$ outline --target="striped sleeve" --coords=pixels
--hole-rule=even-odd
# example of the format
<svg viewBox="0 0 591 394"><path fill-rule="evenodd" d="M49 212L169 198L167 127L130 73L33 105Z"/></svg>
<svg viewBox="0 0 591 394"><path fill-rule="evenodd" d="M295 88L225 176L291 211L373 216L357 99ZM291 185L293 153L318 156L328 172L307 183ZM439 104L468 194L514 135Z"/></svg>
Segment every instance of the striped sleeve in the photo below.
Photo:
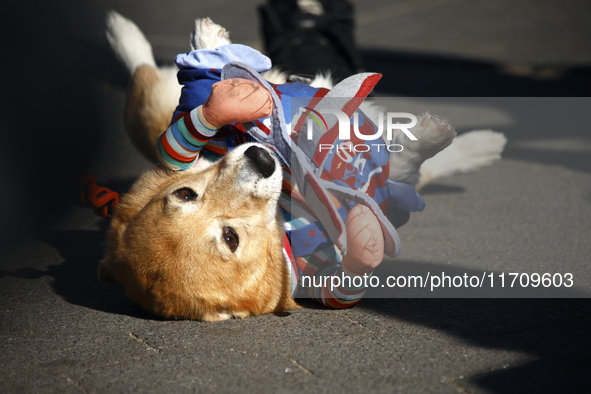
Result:
<svg viewBox="0 0 591 394"><path fill-rule="evenodd" d="M202 106L200 106L184 114L175 122L170 125L168 129L159 136L158 143L158 156L161 164L171 170L183 170L192 166L198 157L201 150L217 132L219 129L206 125L202 120L200 112Z"/></svg>
<svg viewBox="0 0 591 394"><path fill-rule="evenodd" d="M364 278L351 272L342 264L334 264L319 271L316 275L323 279L323 286L315 287L312 288L310 294L312 298L321 303L327 307L335 309L348 308L354 306L359 303L365 294L367 289L364 285ZM334 282L332 280L333 275L339 279ZM333 289L331 284L336 284ZM367 277L371 277L370 273Z"/></svg>
<svg viewBox="0 0 591 394"><path fill-rule="evenodd" d="M299 278L299 284L304 292L311 298L330 308L340 309L355 306L362 299L365 294L367 289L366 285L371 277L371 273L363 276L355 274L349 270L341 263L335 263L322 257L313 254L305 257L306 266Z"/></svg>
<svg viewBox="0 0 591 394"><path fill-rule="evenodd" d="M320 301L326 306L332 308L346 308L354 306L361 301L365 294L367 289L364 282L373 275L369 274L365 277L355 274L347 269L345 265L341 263L338 269L332 274L337 276L341 279L340 284L333 289L329 288L325 288Z"/></svg>

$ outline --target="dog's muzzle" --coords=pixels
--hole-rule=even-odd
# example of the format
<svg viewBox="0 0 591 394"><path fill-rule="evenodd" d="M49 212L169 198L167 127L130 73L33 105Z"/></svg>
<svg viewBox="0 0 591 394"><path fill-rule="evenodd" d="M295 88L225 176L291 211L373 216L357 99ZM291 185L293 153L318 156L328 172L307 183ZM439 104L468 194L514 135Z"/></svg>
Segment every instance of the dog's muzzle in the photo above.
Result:
<svg viewBox="0 0 591 394"><path fill-rule="evenodd" d="M267 178L271 176L274 172L276 167L275 161L267 150L258 146L250 146L244 153L245 157L249 159L253 167L262 177Z"/></svg>

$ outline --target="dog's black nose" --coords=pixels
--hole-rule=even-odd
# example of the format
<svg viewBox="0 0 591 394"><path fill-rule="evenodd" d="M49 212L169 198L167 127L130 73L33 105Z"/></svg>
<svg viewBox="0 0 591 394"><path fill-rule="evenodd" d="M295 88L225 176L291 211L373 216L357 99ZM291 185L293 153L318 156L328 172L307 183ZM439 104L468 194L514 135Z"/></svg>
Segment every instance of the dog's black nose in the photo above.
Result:
<svg viewBox="0 0 591 394"><path fill-rule="evenodd" d="M251 146L244 153L247 158L249 158L254 167L264 178L268 178L274 173L276 164L274 160L266 149L256 146Z"/></svg>

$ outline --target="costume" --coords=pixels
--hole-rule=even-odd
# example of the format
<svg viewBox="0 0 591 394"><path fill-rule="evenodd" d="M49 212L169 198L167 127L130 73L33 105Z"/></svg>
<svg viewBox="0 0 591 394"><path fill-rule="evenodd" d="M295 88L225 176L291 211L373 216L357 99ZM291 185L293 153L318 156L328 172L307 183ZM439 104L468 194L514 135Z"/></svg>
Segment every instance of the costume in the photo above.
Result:
<svg viewBox="0 0 591 394"><path fill-rule="evenodd" d="M346 254L345 218L354 205L360 203L369 207L378 219L384 236L386 254L393 257L400 253L400 241L395 229L408 221L409 212L424 209L424 203L412 186L388 180L389 169L388 154L381 136L368 141L360 136L376 135L376 126L357 109L363 100L380 78L378 74L358 74L348 78L330 90L314 88L298 82L276 85L267 84L258 73L270 69L270 59L253 49L239 44L228 44L213 50L198 50L177 56L178 78L183 87L180 103L172 118L171 126L160 136L158 153L162 165L173 170L184 170L201 158L209 159L216 158L240 144L247 142L259 142L268 146L277 153L283 168L283 192L279 202L285 220L287 241L284 249L292 274L292 293L296 293L301 275L323 277L336 276L355 277L341 263L341 253ZM274 102L271 117L241 124L227 125L218 130L207 126L199 118L198 107L208 99L213 84L219 80L238 78L254 81L268 90ZM365 293L366 287L346 284L334 289L324 286L313 286L306 289L309 295L330 307L346 307L356 304ZM335 107L341 113L345 114L345 128L356 131L344 140L342 132L343 122L338 116L324 118L319 114L333 111ZM358 151L354 148L372 146ZM309 117L318 121L315 126ZM322 143L327 149L319 149Z"/></svg>

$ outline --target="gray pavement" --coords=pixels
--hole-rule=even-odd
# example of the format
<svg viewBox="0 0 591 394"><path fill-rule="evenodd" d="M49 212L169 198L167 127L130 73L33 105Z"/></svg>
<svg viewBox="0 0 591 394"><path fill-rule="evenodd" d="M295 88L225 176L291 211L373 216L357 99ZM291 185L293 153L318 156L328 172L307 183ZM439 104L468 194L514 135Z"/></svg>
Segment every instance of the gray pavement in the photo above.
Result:
<svg viewBox="0 0 591 394"><path fill-rule="evenodd" d="M0 155L10 163L0 173L5 192L0 197L2 210L0 268L0 392L340 392L590 392L591 312L591 131L588 120L591 80L591 9L587 1L358 1L358 40L367 69L386 74L377 91L389 106L407 112L429 111L448 117L460 132L488 127L505 133L509 141L503 160L483 170L438 180L423 191L428 208L400 229L404 252L398 259L385 261L378 270L382 276L421 272L475 273L544 272L573 273L576 285L554 298L533 299L529 291L498 291L495 298L468 298L460 291L455 298L400 298L387 293L384 298L366 298L357 308L330 311L303 299L305 308L291 313L215 323L159 320L126 299L120 286L99 284L94 275L102 254L106 222L75 202L76 181L81 173L90 172L110 188L123 192L140 172L150 167L129 144L122 123L126 76L109 52L103 36L105 11L114 9L137 22L153 43L157 58L166 63L185 49L193 18L206 15L230 29L234 40L261 48L254 1L66 1L18 3L19 13L3 13L3 47L9 56L2 73L4 142L0 144ZM487 98L494 96L525 96L531 99Z"/></svg>

